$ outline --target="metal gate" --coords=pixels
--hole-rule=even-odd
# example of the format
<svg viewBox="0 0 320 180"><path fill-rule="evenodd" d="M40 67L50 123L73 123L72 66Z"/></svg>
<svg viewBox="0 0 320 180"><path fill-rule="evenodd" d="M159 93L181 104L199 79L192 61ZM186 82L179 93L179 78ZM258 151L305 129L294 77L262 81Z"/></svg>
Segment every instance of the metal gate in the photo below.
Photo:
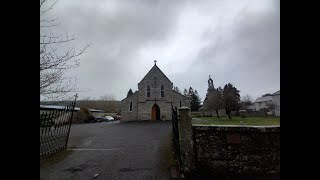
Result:
<svg viewBox="0 0 320 180"><path fill-rule="evenodd" d="M182 172L182 165L180 149L179 125L179 121L177 113L177 106L173 107L173 105L171 105L172 107L172 120L173 138L173 146L175 155L177 159L180 172Z"/></svg>
<svg viewBox="0 0 320 180"><path fill-rule="evenodd" d="M53 110L40 114L40 159L42 159L59 151L66 149L67 147L68 140L72 121L73 113L75 107L76 99L74 101L64 107L64 109L57 110Z"/></svg>

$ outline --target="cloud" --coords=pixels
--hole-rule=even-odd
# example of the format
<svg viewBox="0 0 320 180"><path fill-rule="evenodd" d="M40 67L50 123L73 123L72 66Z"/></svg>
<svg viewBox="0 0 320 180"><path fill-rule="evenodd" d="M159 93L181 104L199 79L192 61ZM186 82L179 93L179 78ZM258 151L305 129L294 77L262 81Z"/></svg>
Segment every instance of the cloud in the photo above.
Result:
<svg viewBox="0 0 320 180"><path fill-rule="evenodd" d="M113 94L119 100L123 99L130 88L137 91L137 85L153 65L153 60L158 59L158 65L171 81L182 90L191 86L196 89L203 99L206 92L208 75L212 74L215 86L222 86L229 82L233 83L241 92L250 94L254 97L270 92L280 90L280 49L279 44L280 28L279 1L254 1L250 0L244 1L202 1L138 0L134 1L124 0L93 0L89 1L69 0L61 0L56 5L50 15L58 17L61 24L55 32L67 32L79 38L71 46L80 47L88 43L93 44L81 58L79 68L73 70L70 74L77 77L79 89L88 89L92 91L79 93L80 98L88 96L97 98L105 94Z"/></svg>
<svg viewBox="0 0 320 180"><path fill-rule="evenodd" d="M275 91L280 88L280 20L279 9L276 7L258 11L252 7L254 4L249 3L241 6L229 17L224 17L229 19L228 23L219 23L204 30L202 38L208 43L199 50L197 56L193 59L193 63L187 71L191 71L198 77L194 77L190 74L186 79L196 82L199 77L203 78L208 77L209 74L213 75L214 81L216 86L223 86L230 81L233 84L240 90L242 95L247 93L257 97L265 93ZM200 84L196 83L198 87L202 87L199 91L203 98L206 91L206 84Z"/></svg>

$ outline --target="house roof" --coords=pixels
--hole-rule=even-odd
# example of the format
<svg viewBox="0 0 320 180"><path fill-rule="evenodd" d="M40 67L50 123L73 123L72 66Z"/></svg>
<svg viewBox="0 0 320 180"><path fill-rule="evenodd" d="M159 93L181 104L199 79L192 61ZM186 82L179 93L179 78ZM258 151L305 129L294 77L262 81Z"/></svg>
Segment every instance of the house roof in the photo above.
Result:
<svg viewBox="0 0 320 180"><path fill-rule="evenodd" d="M155 63L154 65L144 77L138 84L139 84L150 74L151 74L152 71L156 71L157 70L161 72L168 81L172 83L170 80L161 70Z"/></svg>
<svg viewBox="0 0 320 180"><path fill-rule="evenodd" d="M51 105L40 105L40 109L43 110L61 110L65 109L65 106ZM103 110L89 109L89 111L94 112L104 112ZM75 107L74 109L75 111L79 111L80 109L79 107Z"/></svg>
<svg viewBox="0 0 320 180"><path fill-rule="evenodd" d="M276 92L271 95L280 95L280 90Z"/></svg>
<svg viewBox="0 0 320 180"><path fill-rule="evenodd" d="M261 97L257 98L254 102L255 103L261 102L272 101L272 96L279 95L280 95L280 90L268 96Z"/></svg>
<svg viewBox="0 0 320 180"><path fill-rule="evenodd" d="M257 98L254 102L255 103L261 102L272 101L272 97L270 96L264 96L266 97L261 97Z"/></svg>

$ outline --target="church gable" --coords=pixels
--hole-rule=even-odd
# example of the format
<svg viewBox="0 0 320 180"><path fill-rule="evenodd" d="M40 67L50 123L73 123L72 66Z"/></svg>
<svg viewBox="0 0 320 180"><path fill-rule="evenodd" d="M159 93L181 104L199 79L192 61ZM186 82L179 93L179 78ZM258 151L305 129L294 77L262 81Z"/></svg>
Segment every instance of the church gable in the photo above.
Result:
<svg viewBox="0 0 320 180"><path fill-rule="evenodd" d="M120 118L127 119L137 119L137 115L138 107L137 103L138 101L138 92L136 92L131 95L127 96L126 98L121 101L121 111L122 117Z"/></svg>
<svg viewBox="0 0 320 180"><path fill-rule="evenodd" d="M142 83L144 81L150 81L154 80L155 77L159 79L161 79L167 81L172 84L172 83L166 75L161 71L159 67L155 64L150 70L138 84L138 85Z"/></svg>
<svg viewBox="0 0 320 180"><path fill-rule="evenodd" d="M170 102L172 98L172 92L173 84L159 68L155 63L154 65L151 69L139 83L138 85L139 93L139 102L143 102L153 100L158 100Z"/></svg>
<svg viewBox="0 0 320 180"><path fill-rule="evenodd" d="M136 98L138 95L138 91L137 91L132 94L126 97L122 100L120 101L124 101L128 99Z"/></svg>

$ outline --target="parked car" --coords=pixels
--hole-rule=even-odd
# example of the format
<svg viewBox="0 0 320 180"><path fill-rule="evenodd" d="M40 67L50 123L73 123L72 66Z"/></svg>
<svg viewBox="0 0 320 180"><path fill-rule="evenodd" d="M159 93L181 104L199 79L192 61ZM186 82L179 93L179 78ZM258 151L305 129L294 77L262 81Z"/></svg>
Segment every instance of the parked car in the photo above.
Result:
<svg viewBox="0 0 320 180"><path fill-rule="evenodd" d="M100 122L100 123L105 119L102 117L95 117L95 122Z"/></svg>
<svg viewBox="0 0 320 180"><path fill-rule="evenodd" d="M121 120L121 116L117 115L111 117L115 118L113 119L116 120Z"/></svg>
<svg viewBox="0 0 320 180"><path fill-rule="evenodd" d="M108 121L114 121L114 118L111 116L105 116L105 120Z"/></svg>
<svg viewBox="0 0 320 180"><path fill-rule="evenodd" d="M84 122L87 123L91 123L96 122L96 118L93 116L88 117Z"/></svg>

